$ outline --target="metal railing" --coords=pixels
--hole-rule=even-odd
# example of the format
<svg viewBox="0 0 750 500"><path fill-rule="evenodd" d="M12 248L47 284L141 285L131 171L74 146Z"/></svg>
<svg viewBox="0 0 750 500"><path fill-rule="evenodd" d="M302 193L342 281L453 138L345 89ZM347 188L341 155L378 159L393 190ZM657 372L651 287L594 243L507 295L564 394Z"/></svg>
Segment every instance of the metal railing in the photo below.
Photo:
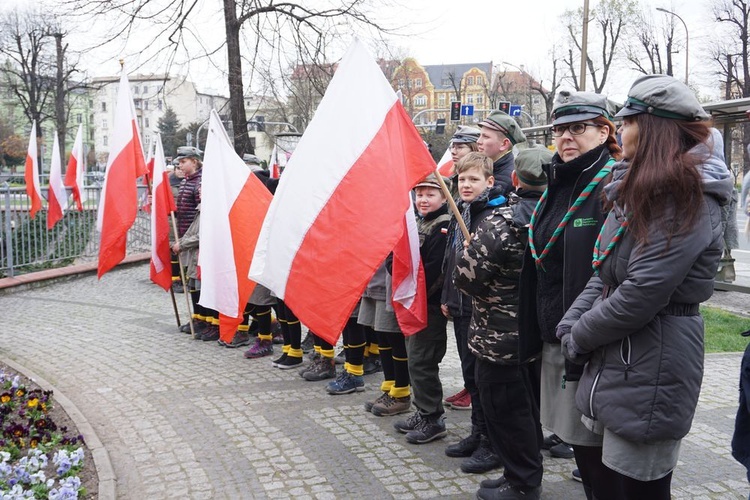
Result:
<svg viewBox="0 0 750 500"><path fill-rule="evenodd" d="M43 199L43 207L32 220L30 216L30 202L24 187L12 187L7 183L1 183L0 188L0 277L11 276L46 269L96 261L99 247L99 234L96 228L97 211L101 192L101 186L85 186L83 210L77 211L71 195L69 199L70 206L60 221L51 230L47 230L47 203ZM134 224L128 234L127 253L147 252L150 248L150 225L148 213L139 210ZM145 193L145 186L139 186L139 195ZM48 191L43 187L41 196L46 197Z"/></svg>

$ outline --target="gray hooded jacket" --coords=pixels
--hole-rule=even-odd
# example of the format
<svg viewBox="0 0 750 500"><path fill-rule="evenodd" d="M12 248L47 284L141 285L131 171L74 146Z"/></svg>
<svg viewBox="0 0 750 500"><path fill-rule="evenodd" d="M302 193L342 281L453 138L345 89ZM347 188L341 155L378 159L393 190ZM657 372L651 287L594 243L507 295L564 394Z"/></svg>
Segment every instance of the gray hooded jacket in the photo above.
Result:
<svg viewBox="0 0 750 500"><path fill-rule="evenodd" d="M646 245L639 244L627 230L600 268L600 275L593 277L558 325L558 336L563 337L563 348L573 347L576 352L590 356L576 393L576 405L588 419L587 423L595 432L605 428L630 441L647 443L681 439L690 430L702 381L704 354L703 337L705 328L697 306L712 295L714 278L723 248L720 206L728 201L733 187L729 171L719 155L712 151L714 144L695 147L695 152L707 158L700 167L703 180L703 201L696 223L690 231L672 237L670 244L660 228L681 216L672 212L651 223ZM605 249L620 226L623 214L616 204L608 217L599 248ZM627 164L621 162L613 168L613 181L604 189L610 200L616 200L618 186L627 170Z"/></svg>

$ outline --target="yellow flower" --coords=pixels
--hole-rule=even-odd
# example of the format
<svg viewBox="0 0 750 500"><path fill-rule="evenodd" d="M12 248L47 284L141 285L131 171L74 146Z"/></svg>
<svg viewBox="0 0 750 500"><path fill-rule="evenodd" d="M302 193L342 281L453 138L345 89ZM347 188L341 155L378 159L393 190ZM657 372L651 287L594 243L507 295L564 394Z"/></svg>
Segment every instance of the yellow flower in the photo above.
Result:
<svg viewBox="0 0 750 500"><path fill-rule="evenodd" d="M28 401L27 403L30 408L34 408L38 405L39 401L38 398L33 398L29 400Z"/></svg>
<svg viewBox="0 0 750 500"><path fill-rule="evenodd" d="M4 403L8 403L11 399L11 396L8 394L6 393L1 395L0 398L0 402Z"/></svg>
<svg viewBox="0 0 750 500"><path fill-rule="evenodd" d="M25 394L25 390L20 388L16 390L16 396L19 397L19 398L24 396Z"/></svg>

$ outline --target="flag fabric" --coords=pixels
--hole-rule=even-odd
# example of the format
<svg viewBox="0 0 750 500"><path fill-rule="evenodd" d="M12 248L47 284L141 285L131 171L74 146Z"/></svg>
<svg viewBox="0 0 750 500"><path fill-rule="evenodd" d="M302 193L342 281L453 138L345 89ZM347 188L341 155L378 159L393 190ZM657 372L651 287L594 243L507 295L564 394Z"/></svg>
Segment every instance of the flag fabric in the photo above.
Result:
<svg viewBox="0 0 750 500"><path fill-rule="evenodd" d="M216 111L212 109L209 121L209 130L205 149L202 179L199 265L201 277L200 305L220 312L220 339L229 343L243 318L244 309L256 284L247 277L260 229L272 198L271 193L236 153Z"/></svg>
<svg viewBox="0 0 750 500"><path fill-rule="evenodd" d="M314 116L285 169L263 225L250 270L250 278L268 287L291 308L300 320L319 336L334 344L372 275L402 235L402 219L409 204L406 195L417 182L435 169L435 164L418 132L377 64L361 42L355 41L342 60Z"/></svg>
<svg viewBox="0 0 750 500"><path fill-rule="evenodd" d="M60 150L58 136L57 132L54 133L53 149L50 167L48 197L47 229L52 229L57 222L62 219L64 211L68 208L68 195L63 180Z"/></svg>
<svg viewBox="0 0 750 500"><path fill-rule="evenodd" d="M40 210L42 205L41 200L41 192L39 178L38 149L37 144L36 122L33 120L31 130L29 144L25 164L25 176L26 191L31 203L30 212L30 218L34 218L38 210Z"/></svg>
<svg viewBox="0 0 750 500"><path fill-rule="evenodd" d="M97 217L97 227L100 232L100 241L98 271L99 278L124 259L126 253L127 233L135 220L138 208L137 185L137 178L147 173L127 74L123 70L119 84L117 106L115 110L114 128L110 143L110 149Z"/></svg>
<svg viewBox="0 0 750 500"><path fill-rule="evenodd" d="M166 291L172 287L171 256L169 236L170 228L170 213L176 209L165 166L166 162L160 135L157 135L155 143L153 156L150 160L153 168L150 176L152 180L151 189L151 246L150 279Z"/></svg>
<svg viewBox="0 0 750 500"><path fill-rule="evenodd" d="M149 148L145 159L147 172L143 178L145 183L152 192L153 190L154 166L154 158L156 147L156 142L155 140ZM150 214L152 206L148 195L153 193L146 192L139 201L141 207L145 212ZM175 211L174 207L171 211ZM163 151L163 145L162 147L162 153Z"/></svg>
<svg viewBox="0 0 750 500"><path fill-rule="evenodd" d="M278 150L276 146L274 146L271 156L271 168L269 169L270 173L270 177L276 179L280 178L280 168L278 156Z"/></svg>
<svg viewBox="0 0 750 500"><path fill-rule="evenodd" d="M84 190L85 164L85 158L83 148L83 129L81 123L79 126L68 163L65 175L64 184L72 189L73 198L79 211L83 210L83 204L86 194Z"/></svg>
<svg viewBox="0 0 750 500"><path fill-rule="evenodd" d="M401 330L404 335L412 335L427 327L427 309L426 282L420 254L420 241L414 212L409 198L409 207L403 220L403 231L401 237L393 250L392 277L392 283L393 291L392 295L394 311Z"/></svg>
<svg viewBox="0 0 750 500"><path fill-rule="evenodd" d="M449 178L453 175L454 171L454 164L449 146L444 154L439 161L437 167L438 171L441 176Z"/></svg>

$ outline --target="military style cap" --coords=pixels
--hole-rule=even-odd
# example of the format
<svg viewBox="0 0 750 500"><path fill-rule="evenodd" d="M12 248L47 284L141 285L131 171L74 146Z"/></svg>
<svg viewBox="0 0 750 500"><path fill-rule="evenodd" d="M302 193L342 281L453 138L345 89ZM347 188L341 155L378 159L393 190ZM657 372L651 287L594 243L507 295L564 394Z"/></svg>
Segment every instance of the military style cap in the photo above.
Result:
<svg viewBox="0 0 750 500"><path fill-rule="evenodd" d="M635 80L628 93L628 97L622 109L616 114L617 118L645 113L664 118L687 121L698 121L710 119L710 115L702 108L693 91L680 81L668 75L644 75Z"/></svg>
<svg viewBox="0 0 750 500"><path fill-rule="evenodd" d="M414 189L421 187L428 187L435 188L440 190L441 186L435 174L431 173L414 186Z"/></svg>
<svg viewBox="0 0 750 500"><path fill-rule="evenodd" d="M468 126L459 126L457 130L454 134L451 139L451 143L463 144L468 143L476 143L480 135L481 131L476 128Z"/></svg>
<svg viewBox="0 0 750 500"><path fill-rule="evenodd" d="M181 146L177 148L177 155L175 159L178 161L183 158L188 158L193 157L191 158L201 159L202 155L201 151L195 147L185 146Z"/></svg>
<svg viewBox="0 0 750 500"><path fill-rule="evenodd" d="M491 113L487 118L479 123L479 127L486 127L490 129L502 132L511 142L513 145L525 142L526 138L523 132L516 121L506 113L496 110Z"/></svg>
<svg viewBox="0 0 750 500"><path fill-rule="evenodd" d="M593 119L599 116L603 116L611 121L612 119L613 110L607 99L604 95L588 92L574 92L563 90L558 93L554 103L552 113L553 125L558 125L589 120Z"/></svg>
<svg viewBox="0 0 750 500"><path fill-rule="evenodd" d="M515 171L519 180L530 186L541 186L547 184L547 177L542 169L542 165L551 162L554 153L545 148L529 148L521 151L515 158Z"/></svg>

